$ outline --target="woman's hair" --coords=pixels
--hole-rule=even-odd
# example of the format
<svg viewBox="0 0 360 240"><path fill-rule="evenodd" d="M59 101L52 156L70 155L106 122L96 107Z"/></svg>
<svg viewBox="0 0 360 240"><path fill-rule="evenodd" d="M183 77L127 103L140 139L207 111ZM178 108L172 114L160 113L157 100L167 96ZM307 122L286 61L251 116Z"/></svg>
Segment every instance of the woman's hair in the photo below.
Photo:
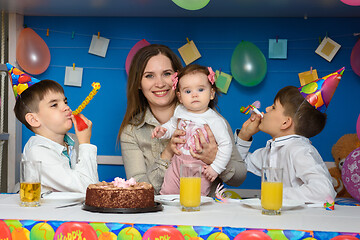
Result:
<svg viewBox="0 0 360 240"><path fill-rule="evenodd" d="M146 110L149 105L147 100L140 88L143 75L145 69L149 60L153 57L157 55L161 54L169 58L171 62L173 70L176 71L180 70L182 67L181 61L177 55L168 47L164 45L153 44L140 49L134 56L130 66L128 78L127 89L127 107L125 115L121 124L120 129L118 135L118 141L120 138L120 136L125 127L129 124L136 126L140 125L144 120ZM138 118L134 117L141 113Z"/></svg>
<svg viewBox="0 0 360 240"><path fill-rule="evenodd" d="M43 80L31 86L21 93L17 99L14 108L14 112L18 120L26 126L30 130L32 130L31 126L28 123L25 118L27 113L37 113L39 110L39 104L49 92L61 93L64 94L64 91L61 85L55 81L51 80Z"/></svg>
<svg viewBox="0 0 360 240"><path fill-rule="evenodd" d="M322 131L325 126L326 122L327 115L321 112L316 109L304 98L296 87L292 86L288 86L283 88L279 91L275 97L274 102L278 100L285 110L284 113L286 116L290 116L294 120L295 132L296 134L304 136L308 138L312 137L316 135Z"/></svg>
<svg viewBox="0 0 360 240"><path fill-rule="evenodd" d="M194 74L199 72L202 73L204 73L207 77L210 73L208 69L209 68L196 64L190 64L192 65L187 65L187 66L178 71L178 75L177 75L179 80L175 91L178 92L179 92L179 87L181 80L182 77L189 74ZM214 99L209 101L208 107L214 109L217 107L218 98L217 96L219 93L218 89L216 86L215 81L213 85L209 82L211 86L212 89L214 89L215 93Z"/></svg>

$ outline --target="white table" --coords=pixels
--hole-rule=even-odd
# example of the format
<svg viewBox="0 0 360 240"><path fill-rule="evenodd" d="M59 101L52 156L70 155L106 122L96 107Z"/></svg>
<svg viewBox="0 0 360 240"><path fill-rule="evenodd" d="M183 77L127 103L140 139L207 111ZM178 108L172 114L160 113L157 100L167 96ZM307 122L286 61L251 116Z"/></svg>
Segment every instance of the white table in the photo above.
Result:
<svg viewBox="0 0 360 240"><path fill-rule="evenodd" d="M0 194L0 219L15 219L28 220L32 219L47 220L72 221L101 222L122 222L140 224L179 225L204 226L222 226L238 228L279 229L317 231L346 232L360 233L360 207L348 206L340 206L336 205L334 211L329 211L322 208L316 208L302 207L282 212L281 216L263 216L260 211L243 205L239 203L207 203L201 206L200 212L182 212L179 206L173 206L163 205L163 211L147 213L123 214L96 213L83 210L81 205L64 208L56 208L54 207L65 204L56 204L44 203L41 207L29 208L19 206L19 195L15 194Z"/></svg>

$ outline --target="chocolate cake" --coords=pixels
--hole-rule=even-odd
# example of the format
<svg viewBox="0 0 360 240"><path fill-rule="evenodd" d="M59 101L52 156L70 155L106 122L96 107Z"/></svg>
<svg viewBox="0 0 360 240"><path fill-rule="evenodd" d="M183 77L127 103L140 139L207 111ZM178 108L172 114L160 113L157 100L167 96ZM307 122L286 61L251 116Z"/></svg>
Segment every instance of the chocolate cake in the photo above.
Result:
<svg viewBox="0 0 360 240"><path fill-rule="evenodd" d="M85 204L88 206L103 208L147 208L155 206L154 197L154 189L152 185L148 183L144 182L137 183L132 179L126 181L117 177L113 182L100 182L96 184L90 184L87 189L86 194Z"/></svg>

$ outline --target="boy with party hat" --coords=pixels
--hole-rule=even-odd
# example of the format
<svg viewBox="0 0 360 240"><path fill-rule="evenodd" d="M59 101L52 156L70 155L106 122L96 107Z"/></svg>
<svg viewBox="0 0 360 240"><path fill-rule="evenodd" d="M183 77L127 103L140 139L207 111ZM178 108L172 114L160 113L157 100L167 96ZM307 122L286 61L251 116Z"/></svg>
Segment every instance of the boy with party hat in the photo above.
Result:
<svg viewBox="0 0 360 240"><path fill-rule="evenodd" d="M67 103L67 99L64 95L64 91L61 85L54 81L50 80L44 80L40 81L30 76L9 64L7 64L8 70L16 99L14 110L17 119L25 125L30 130L36 134L28 140L25 146L23 152L22 160L42 162L41 179L41 192L50 191L81 192L85 193L88 185L94 183L98 183L97 163L96 159L97 153L97 146L90 144L92 122L80 115L89 127L79 132L72 112ZM67 133L72 127L72 123L74 123L76 136Z"/></svg>
<svg viewBox="0 0 360 240"><path fill-rule="evenodd" d="M325 111L343 74L344 68L338 71L299 88L288 86L281 89L275 97L273 105L266 108L266 112L263 117L254 113L251 116L243 125L240 131L235 135L237 148L247 165L247 170L255 174L260 176L262 167L276 167L283 168L283 198L307 202L318 202L323 203L336 197L336 193L333 187L331 177L323 160L317 150L308 139L320 133L324 127L326 122L326 117ZM257 150L252 153L249 153L253 135L259 131L262 131L269 134L273 138L267 142L266 147Z"/></svg>

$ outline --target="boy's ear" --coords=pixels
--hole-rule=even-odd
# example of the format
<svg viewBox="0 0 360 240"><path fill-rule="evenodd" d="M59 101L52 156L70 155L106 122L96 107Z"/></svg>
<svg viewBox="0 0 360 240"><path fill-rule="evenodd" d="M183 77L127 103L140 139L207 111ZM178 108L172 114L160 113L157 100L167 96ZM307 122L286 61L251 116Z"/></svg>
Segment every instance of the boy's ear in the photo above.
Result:
<svg viewBox="0 0 360 240"><path fill-rule="evenodd" d="M180 103L182 103L181 97L181 93L178 91L177 90L176 94Z"/></svg>
<svg viewBox="0 0 360 240"><path fill-rule="evenodd" d="M30 126L34 128L36 128L40 126L40 122L36 114L34 113L28 113L25 115L25 119Z"/></svg>
<svg viewBox="0 0 360 240"><path fill-rule="evenodd" d="M285 117L283 120L283 122L281 126L281 129L284 130L288 129L289 128L293 125L293 119L290 117Z"/></svg>

